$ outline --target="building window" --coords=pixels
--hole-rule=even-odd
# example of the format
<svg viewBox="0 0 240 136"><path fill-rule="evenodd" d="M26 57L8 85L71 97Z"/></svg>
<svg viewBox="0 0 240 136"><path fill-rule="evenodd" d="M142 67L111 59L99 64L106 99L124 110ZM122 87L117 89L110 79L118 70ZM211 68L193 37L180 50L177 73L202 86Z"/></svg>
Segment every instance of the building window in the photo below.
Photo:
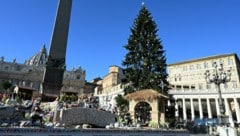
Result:
<svg viewBox="0 0 240 136"><path fill-rule="evenodd" d="M169 68L168 70L170 74L172 72L173 71ZM125 73L125 71L122 72Z"/></svg>
<svg viewBox="0 0 240 136"><path fill-rule="evenodd" d="M216 62L214 61L212 61L212 67L215 67Z"/></svg>
<svg viewBox="0 0 240 136"><path fill-rule="evenodd" d="M228 59L228 65L233 65L233 59L229 58Z"/></svg>
<svg viewBox="0 0 240 136"><path fill-rule="evenodd" d="M220 59L219 62L219 64L223 64L224 66L224 60Z"/></svg>
<svg viewBox="0 0 240 136"><path fill-rule="evenodd" d="M178 78L180 82L181 80L181 75L179 73Z"/></svg>
<svg viewBox="0 0 240 136"><path fill-rule="evenodd" d="M190 70L194 70L194 65L190 65Z"/></svg>
<svg viewBox="0 0 240 136"><path fill-rule="evenodd" d="M185 90L189 90L189 86L185 85L183 85L183 89Z"/></svg>
<svg viewBox="0 0 240 136"><path fill-rule="evenodd" d="M201 69L201 64L197 64L196 68L197 66L197 69Z"/></svg>
<svg viewBox="0 0 240 136"><path fill-rule="evenodd" d="M178 85L176 85L176 90L181 90L182 88L182 86Z"/></svg>
<svg viewBox="0 0 240 136"><path fill-rule="evenodd" d="M204 68L208 68L208 63L206 62L204 62Z"/></svg>
<svg viewBox="0 0 240 136"><path fill-rule="evenodd" d="M7 70L6 71L10 68L7 66L3 68L5 69L3 70Z"/></svg>
<svg viewBox="0 0 240 136"><path fill-rule="evenodd" d="M17 65L15 70L18 71L20 71L20 67L21 66Z"/></svg>
<svg viewBox="0 0 240 136"><path fill-rule="evenodd" d="M80 75L76 75L76 79L80 80L78 79L80 79Z"/></svg>
<svg viewBox="0 0 240 136"><path fill-rule="evenodd" d="M190 74L191 80L195 80L195 74L191 74L191 76Z"/></svg>
<svg viewBox="0 0 240 136"><path fill-rule="evenodd" d="M40 83L35 83L34 86L35 89L38 90L39 90L40 86Z"/></svg>
<svg viewBox="0 0 240 136"><path fill-rule="evenodd" d="M183 71L187 71L187 66L183 66Z"/></svg>
<svg viewBox="0 0 240 136"><path fill-rule="evenodd" d="M195 90L195 85L193 83L191 86L191 90Z"/></svg>
<svg viewBox="0 0 240 136"><path fill-rule="evenodd" d="M228 84L226 82L224 85L225 90L226 89L228 89Z"/></svg>
<svg viewBox="0 0 240 136"><path fill-rule="evenodd" d="M211 85L209 84L207 84L206 87L206 89L210 90L211 89Z"/></svg>
<svg viewBox="0 0 240 136"><path fill-rule="evenodd" d="M203 85L201 84L199 84L199 90L203 90Z"/></svg>
<svg viewBox="0 0 240 136"><path fill-rule="evenodd" d="M235 90L237 88L237 84L234 80L232 83L232 86Z"/></svg>
<svg viewBox="0 0 240 136"><path fill-rule="evenodd" d="M202 73L198 73L198 79L202 79L203 78Z"/></svg>

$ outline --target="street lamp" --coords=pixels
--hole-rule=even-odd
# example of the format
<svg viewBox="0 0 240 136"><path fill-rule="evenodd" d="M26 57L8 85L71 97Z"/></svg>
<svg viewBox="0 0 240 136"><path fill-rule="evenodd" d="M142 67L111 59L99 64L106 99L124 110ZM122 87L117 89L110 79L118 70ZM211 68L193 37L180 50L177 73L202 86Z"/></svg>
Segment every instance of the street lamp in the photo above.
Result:
<svg viewBox="0 0 240 136"><path fill-rule="evenodd" d="M231 79L231 66L230 69L226 71L225 69L224 71L223 64L220 64L220 68L219 69L216 62L213 63L213 64L214 70L213 68L212 75L209 70L206 70L205 75L206 82L210 84L210 83L214 83L219 96L219 105L220 111L219 122L220 124L224 124L227 123L226 120L226 116L224 116L225 111L223 102L222 97L220 86L220 84L224 84L230 81Z"/></svg>

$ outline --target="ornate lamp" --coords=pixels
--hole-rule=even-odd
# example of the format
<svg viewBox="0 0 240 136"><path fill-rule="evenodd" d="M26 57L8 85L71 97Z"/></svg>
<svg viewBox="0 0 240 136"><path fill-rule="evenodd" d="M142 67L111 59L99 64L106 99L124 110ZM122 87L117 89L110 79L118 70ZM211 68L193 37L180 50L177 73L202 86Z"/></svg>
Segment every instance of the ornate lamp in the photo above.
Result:
<svg viewBox="0 0 240 136"><path fill-rule="evenodd" d="M220 64L220 68L219 69L216 62L214 62L213 65L214 68L211 74L209 70L206 70L205 74L203 75L205 75L205 79L208 84L214 83L216 87L217 92L218 90L219 100L219 105L220 111L219 122L220 124L224 124L228 123L227 117L225 116L224 115L225 111L222 97L220 86L220 84L224 84L230 81L231 79L231 68L230 66L230 70L224 70L223 65L224 64Z"/></svg>

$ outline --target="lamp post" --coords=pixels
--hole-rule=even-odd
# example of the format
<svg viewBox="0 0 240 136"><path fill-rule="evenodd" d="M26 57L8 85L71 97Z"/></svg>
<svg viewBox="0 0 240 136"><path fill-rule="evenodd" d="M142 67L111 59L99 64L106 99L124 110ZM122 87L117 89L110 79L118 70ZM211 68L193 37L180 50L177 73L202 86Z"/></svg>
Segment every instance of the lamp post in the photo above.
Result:
<svg viewBox="0 0 240 136"><path fill-rule="evenodd" d="M218 118L219 118L219 123L223 125L227 123L226 120L226 116L224 116L225 111L222 97L220 86L220 84L224 84L230 81L231 79L231 66L230 69L226 71L225 69L224 71L223 64L220 64L220 68L219 69L216 62L214 62L213 65L214 68L211 74L209 70L206 70L205 75L206 82L210 84L210 83L214 83L216 87L216 89L218 93L219 98L218 101L219 101L220 115Z"/></svg>

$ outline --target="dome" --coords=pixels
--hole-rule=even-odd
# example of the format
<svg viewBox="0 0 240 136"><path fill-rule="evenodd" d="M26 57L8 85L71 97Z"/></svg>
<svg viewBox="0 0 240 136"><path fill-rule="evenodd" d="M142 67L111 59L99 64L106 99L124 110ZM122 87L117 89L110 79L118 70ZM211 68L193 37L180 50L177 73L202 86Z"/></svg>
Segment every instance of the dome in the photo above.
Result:
<svg viewBox="0 0 240 136"><path fill-rule="evenodd" d="M31 65L37 66L41 66L45 65L45 64L47 60L47 53L45 45L43 45L42 49L39 51L41 52L39 52L26 61L25 64L26 65L33 66Z"/></svg>

